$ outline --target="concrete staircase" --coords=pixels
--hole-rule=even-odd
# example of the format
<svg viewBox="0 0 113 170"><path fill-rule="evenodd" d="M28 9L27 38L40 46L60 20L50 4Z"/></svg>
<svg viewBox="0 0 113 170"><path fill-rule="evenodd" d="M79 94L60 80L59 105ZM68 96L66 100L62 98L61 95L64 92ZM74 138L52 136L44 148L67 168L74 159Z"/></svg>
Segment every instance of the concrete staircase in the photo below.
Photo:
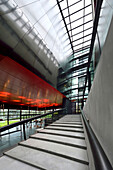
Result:
<svg viewBox="0 0 113 170"><path fill-rule="evenodd" d="M45 129L37 130L38 133L33 135L27 140L19 143L18 146L4 153L4 156L0 158L0 165L1 169L6 170L32 170L37 169L46 170L44 169L53 170L89 170L88 162L87 149L85 139L84 132L80 115L66 115L52 124L46 127Z"/></svg>

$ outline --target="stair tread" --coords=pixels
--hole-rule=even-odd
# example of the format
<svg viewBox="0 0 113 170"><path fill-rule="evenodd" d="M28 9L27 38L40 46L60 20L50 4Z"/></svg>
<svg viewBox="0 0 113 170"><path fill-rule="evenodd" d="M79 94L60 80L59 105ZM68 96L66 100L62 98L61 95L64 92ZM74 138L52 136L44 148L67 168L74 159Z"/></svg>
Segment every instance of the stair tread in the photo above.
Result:
<svg viewBox="0 0 113 170"><path fill-rule="evenodd" d="M19 170L32 170L30 169L35 170L41 170L38 168L36 168L27 164L24 163L14 159L7 156L2 156L0 159L0 168L3 170L16 170L14 169Z"/></svg>
<svg viewBox="0 0 113 170"><path fill-rule="evenodd" d="M64 127L74 127L72 128L77 127L83 128L82 127L84 126L77 124L79 125L75 124L70 124L72 123L68 124L65 124L59 123L60 124L56 123L52 123L51 126L57 126L61 127L59 126Z"/></svg>
<svg viewBox="0 0 113 170"><path fill-rule="evenodd" d="M54 131L50 129L45 129L39 130L37 129L38 132L47 133L57 134L62 135L68 135L74 137L72 136L77 137L77 136L80 137L85 137L84 134L84 133L75 132L77 133L74 132L64 131L59 130L61 131L57 130L54 130Z"/></svg>
<svg viewBox="0 0 113 170"><path fill-rule="evenodd" d="M74 138L65 137L56 135L53 135L41 133L37 133L37 134L30 136L32 137L39 138L43 139L56 141L61 142L65 142L63 143L69 144L67 143L72 144L86 147L86 143L85 140Z"/></svg>
<svg viewBox="0 0 113 170"><path fill-rule="evenodd" d="M67 122L63 121L65 122L56 121L55 124L61 124L65 125L63 124L68 125L82 125L82 122L71 122L67 121L69 122L65 121Z"/></svg>
<svg viewBox="0 0 113 170"><path fill-rule="evenodd" d="M80 148L77 148L66 145L64 147L64 145L52 142L44 141L40 140L36 140L32 138L29 139L25 141L21 142L20 143L20 144L33 147L37 148L41 148L41 149L50 151L51 152L58 153L64 155L66 155L70 157L75 158L82 161L88 162L87 151Z"/></svg>
<svg viewBox="0 0 113 170"><path fill-rule="evenodd" d="M27 169L28 170L32 169L55 170L59 169L60 170L64 169L67 170L69 169L74 170L89 170L89 168L88 163L89 165L88 159L85 138L83 131L81 119L81 115L67 115L58 120L44 129L39 130L38 128L36 132L41 132L31 136L28 140L20 142L18 146L4 153L3 159L0 158L0 164L2 164L3 169L8 170L12 169L13 170Z"/></svg>
<svg viewBox="0 0 113 170"><path fill-rule="evenodd" d="M81 120L74 120L72 121L68 119L64 119L60 120L60 119L55 122L57 123L62 123L66 122L69 123L67 122L72 123L82 123Z"/></svg>
<svg viewBox="0 0 113 170"><path fill-rule="evenodd" d="M56 129L61 130L74 131L84 132L82 131L84 130L79 128L73 127L75 128L65 127L53 126L49 125L51 126L48 126L44 129L51 129L55 130L53 129L58 130Z"/></svg>
<svg viewBox="0 0 113 170"><path fill-rule="evenodd" d="M76 170L74 169L81 170L89 170L89 169L88 165L85 165L81 163L73 161L54 155L40 151L29 148L27 148L22 146L18 146L13 149L5 153L6 154L15 158L20 159L18 160L23 160L27 163L31 162L33 164L36 166L42 167L43 169L54 170L63 170L61 169L69 170L67 169Z"/></svg>

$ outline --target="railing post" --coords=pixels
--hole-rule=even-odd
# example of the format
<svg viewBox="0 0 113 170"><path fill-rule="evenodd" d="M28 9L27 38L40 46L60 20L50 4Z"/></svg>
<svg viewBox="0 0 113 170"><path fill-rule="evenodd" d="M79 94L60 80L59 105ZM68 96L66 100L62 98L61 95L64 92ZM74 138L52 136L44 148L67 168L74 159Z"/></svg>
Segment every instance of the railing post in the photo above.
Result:
<svg viewBox="0 0 113 170"><path fill-rule="evenodd" d="M23 128L24 140L26 140L26 136L25 127L25 123L23 123Z"/></svg>
<svg viewBox="0 0 113 170"><path fill-rule="evenodd" d="M53 114L55 113L52 113L52 123L53 121Z"/></svg>
<svg viewBox="0 0 113 170"><path fill-rule="evenodd" d="M52 119L52 123L54 121L54 117L53 119L54 115L54 109L53 107Z"/></svg>
<svg viewBox="0 0 113 170"><path fill-rule="evenodd" d="M7 119L7 125L9 125L9 109L8 107Z"/></svg>
<svg viewBox="0 0 113 170"><path fill-rule="evenodd" d="M22 119L21 115L22 117L22 111L20 107L20 122Z"/></svg>

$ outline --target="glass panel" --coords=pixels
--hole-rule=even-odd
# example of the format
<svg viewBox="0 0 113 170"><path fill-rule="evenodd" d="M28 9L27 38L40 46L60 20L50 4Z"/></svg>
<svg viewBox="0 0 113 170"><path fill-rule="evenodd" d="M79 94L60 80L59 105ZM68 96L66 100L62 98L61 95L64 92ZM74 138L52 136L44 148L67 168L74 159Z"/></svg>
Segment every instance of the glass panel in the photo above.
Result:
<svg viewBox="0 0 113 170"><path fill-rule="evenodd" d="M88 29L88 28L92 27L93 23L93 21L89 22L88 23L84 25L84 29Z"/></svg>
<svg viewBox="0 0 113 170"><path fill-rule="evenodd" d="M83 39L79 39L81 40L78 40L74 42L73 41L73 46L77 46L82 43L83 43Z"/></svg>
<svg viewBox="0 0 113 170"><path fill-rule="evenodd" d="M92 12L92 6L91 5L85 8L85 15L91 12Z"/></svg>
<svg viewBox="0 0 113 170"><path fill-rule="evenodd" d="M75 3L79 1L77 0L69 0L68 3L69 6L74 4Z"/></svg>
<svg viewBox="0 0 113 170"><path fill-rule="evenodd" d="M88 35L90 36L84 37L84 41L90 40L92 36L93 35Z"/></svg>
<svg viewBox="0 0 113 170"><path fill-rule="evenodd" d="M73 35L74 35L82 31L83 31L83 26L80 26L80 27L73 30Z"/></svg>
<svg viewBox="0 0 113 170"><path fill-rule="evenodd" d="M66 8L63 12L64 17L68 16L68 8Z"/></svg>
<svg viewBox="0 0 113 170"><path fill-rule="evenodd" d="M67 6L67 2L66 4L65 0L60 3L62 9L65 9Z"/></svg>
<svg viewBox="0 0 113 170"><path fill-rule="evenodd" d="M90 21L92 18L92 14L89 15L85 17L85 22Z"/></svg>
<svg viewBox="0 0 113 170"><path fill-rule="evenodd" d="M89 34L92 33L92 28L91 28L87 30L84 30L84 36Z"/></svg>
<svg viewBox="0 0 113 170"><path fill-rule="evenodd" d="M80 2L74 5L69 8L70 12L70 14L74 13L74 12L78 11L78 10L83 8L83 1ZM70 2L69 0L68 2ZM72 1L73 0L71 0L71 1ZM75 3L75 2L74 1L74 3Z"/></svg>
<svg viewBox="0 0 113 170"><path fill-rule="evenodd" d="M90 3L91 5L91 0L85 0L85 6L89 5Z"/></svg>
<svg viewBox="0 0 113 170"><path fill-rule="evenodd" d="M83 18L81 18L81 19L71 24L72 28L72 29L77 27L78 26L83 24Z"/></svg>
<svg viewBox="0 0 113 170"><path fill-rule="evenodd" d="M71 20L72 22L81 17L83 17L83 11L82 10L78 12L76 12L78 13L71 16Z"/></svg>
<svg viewBox="0 0 113 170"><path fill-rule="evenodd" d="M79 45L74 47L74 50L76 50L83 47L83 45L81 44Z"/></svg>
<svg viewBox="0 0 113 170"><path fill-rule="evenodd" d="M75 40L81 38L83 36L83 32L82 32L77 35L73 36L73 40Z"/></svg>
<svg viewBox="0 0 113 170"><path fill-rule="evenodd" d="M91 40L89 40L89 41L84 43L83 46L83 47L91 44Z"/></svg>

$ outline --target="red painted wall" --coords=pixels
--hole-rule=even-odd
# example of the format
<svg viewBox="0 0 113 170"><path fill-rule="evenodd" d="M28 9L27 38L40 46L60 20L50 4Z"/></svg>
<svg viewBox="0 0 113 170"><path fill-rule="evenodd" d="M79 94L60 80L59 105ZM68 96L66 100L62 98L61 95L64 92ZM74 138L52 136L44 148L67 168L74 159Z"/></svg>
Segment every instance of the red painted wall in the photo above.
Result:
<svg viewBox="0 0 113 170"><path fill-rule="evenodd" d="M29 106L42 108L45 107L58 106L62 105L63 99L64 96L58 91L50 85L40 78L33 73L28 70L16 62L9 58L10 57L0 55L0 102L5 103L9 103L13 105L13 104L20 105L27 105Z"/></svg>

